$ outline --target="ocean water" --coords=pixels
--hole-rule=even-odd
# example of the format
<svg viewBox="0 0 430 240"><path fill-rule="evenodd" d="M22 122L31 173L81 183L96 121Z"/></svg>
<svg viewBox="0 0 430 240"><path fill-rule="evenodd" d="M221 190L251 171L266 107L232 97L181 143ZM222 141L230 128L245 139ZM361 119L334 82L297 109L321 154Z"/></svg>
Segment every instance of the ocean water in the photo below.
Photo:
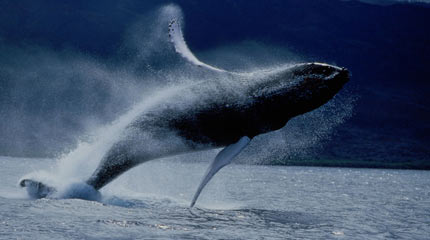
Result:
<svg viewBox="0 0 430 240"><path fill-rule="evenodd" d="M0 157L0 239L428 239L430 235L430 171L333 168L231 165L221 170L203 191L195 207L190 210L188 206L206 168L207 163L184 163L170 159L149 162L134 168L101 190L103 199L99 202L76 199L29 199L24 191L17 186L18 180L25 174L42 169L48 169L56 164L53 159L31 159Z"/></svg>

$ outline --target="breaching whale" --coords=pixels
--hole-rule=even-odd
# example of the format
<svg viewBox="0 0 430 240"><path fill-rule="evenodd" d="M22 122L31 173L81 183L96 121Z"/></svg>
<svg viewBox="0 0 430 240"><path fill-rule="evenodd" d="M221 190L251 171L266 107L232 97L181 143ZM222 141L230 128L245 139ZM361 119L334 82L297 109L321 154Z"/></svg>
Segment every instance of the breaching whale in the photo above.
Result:
<svg viewBox="0 0 430 240"><path fill-rule="evenodd" d="M211 72L223 74L224 78L216 78L212 80L197 82L181 87L168 96L163 102L138 116L125 130L124 136L107 151L94 172L85 183L97 191L126 171L146 161L189 152L224 147L210 164L191 202L192 207L205 186L219 170L230 163L249 143L255 136L280 129L292 118L313 110L326 103L338 93L349 79L349 73L347 69L323 63L314 62L294 64L263 72L247 73L230 72L201 62L190 50L187 46L177 19L173 19L169 25L168 35L177 53L189 62ZM19 182L35 198L49 197L57 189L32 179L24 179Z"/></svg>

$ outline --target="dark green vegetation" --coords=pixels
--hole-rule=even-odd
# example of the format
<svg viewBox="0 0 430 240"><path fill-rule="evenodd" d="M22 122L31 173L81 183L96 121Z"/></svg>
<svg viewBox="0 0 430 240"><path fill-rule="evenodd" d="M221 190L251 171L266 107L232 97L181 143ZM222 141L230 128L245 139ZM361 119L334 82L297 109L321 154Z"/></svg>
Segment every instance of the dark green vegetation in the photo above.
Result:
<svg viewBox="0 0 430 240"><path fill-rule="evenodd" d="M338 167L361 168L379 168L402 169L409 169L430 170L430 165L429 161L425 161L414 160L410 161L406 160L404 162L396 161L381 161L369 160L365 160L339 159L321 159L316 158L312 159L306 159L286 160L278 162L274 162L274 165L299 166L306 166L329 167Z"/></svg>

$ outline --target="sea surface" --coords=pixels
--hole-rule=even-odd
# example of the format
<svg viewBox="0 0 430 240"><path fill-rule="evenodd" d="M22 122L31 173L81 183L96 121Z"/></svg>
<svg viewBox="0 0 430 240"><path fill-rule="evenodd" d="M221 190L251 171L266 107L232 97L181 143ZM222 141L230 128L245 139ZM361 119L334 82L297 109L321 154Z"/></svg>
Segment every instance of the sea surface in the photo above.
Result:
<svg viewBox="0 0 430 240"><path fill-rule="evenodd" d="M75 199L29 199L24 191L17 186L18 180L27 173L56 166L56 161L51 159L31 159L0 157L0 239L430 239L430 171L301 167L231 165L221 170L203 191L195 207L191 210L188 206L206 168L207 163L184 163L167 159L145 163L133 169L102 189L103 200L98 202Z"/></svg>

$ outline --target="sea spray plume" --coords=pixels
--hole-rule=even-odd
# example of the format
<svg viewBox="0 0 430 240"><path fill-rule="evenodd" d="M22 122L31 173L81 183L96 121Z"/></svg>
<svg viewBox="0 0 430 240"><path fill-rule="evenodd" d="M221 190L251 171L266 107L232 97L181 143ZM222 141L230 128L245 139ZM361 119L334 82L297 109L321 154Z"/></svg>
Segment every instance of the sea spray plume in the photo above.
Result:
<svg viewBox="0 0 430 240"><path fill-rule="evenodd" d="M213 79L195 82L159 91L150 102L135 108L119 120L112 138L108 138L109 144L104 144L106 150L98 167L86 182L90 186L98 190L132 167L150 160L193 151L225 147L210 165L190 205L193 206L204 187L219 170L230 163L248 144L255 136L280 129L292 118L317 108L331 99L349 79L349 74L346 69L321 63L305 63L281 66L272 70L249 73L232 73L203 63L196 58L187 47L181 32L178 19L172 19L169 30L170 38L177 52L191 63L207 71L214 72ZM28 185L25 179L20 182L23 187L31 188L34 184Z"/></svg>
<svg viewBox="0 0 430 240"><path fill-rule="evenodd" d="M128 106L132 103L135 96L142 94L141 87L132 83L136 82L135 77L117 67L114 68L94 57L68 49L56 51L47 47L25 45L21 46L16 46L9 44L0 44L0 113L0 121L9 123L0 125L0 135L9 137L0 140L0 145L8 150L5 154L12 153L35 156L59 153L68 145L73 145L75 140L88 130L99 124L105 124L115 119L117 115L125 113Z"/></svg>
<svg viewBox="0 0 430 240"><path fill-rule="evenodd" d="M287 122L285 127L275 131L255 137L248 147L235 160L236 163L256 164L279 164L284 165L289 163L289 161L306 160L310 158L318 158L324 150L329 139L335 134L338 129L337 127L343 123L354 114L354 109L357 99L357 95L347 89L344 89L327 103L319 108L305 114L296 117Z"/></svg>
<svg viewBox="0 0 430 240"><path fill-rule="evenodd" d="M141 17L125 31L124 37L124 41L118 52L118 62L125 62L124 67L139 76L142 76L147 81L153 81L166 83L172 79L166 76L175 66L183 62L172 49L173 47L166 36L166 28L171 18L182 19L182 12L180 8L171 4L147 13Z"/></svg>

